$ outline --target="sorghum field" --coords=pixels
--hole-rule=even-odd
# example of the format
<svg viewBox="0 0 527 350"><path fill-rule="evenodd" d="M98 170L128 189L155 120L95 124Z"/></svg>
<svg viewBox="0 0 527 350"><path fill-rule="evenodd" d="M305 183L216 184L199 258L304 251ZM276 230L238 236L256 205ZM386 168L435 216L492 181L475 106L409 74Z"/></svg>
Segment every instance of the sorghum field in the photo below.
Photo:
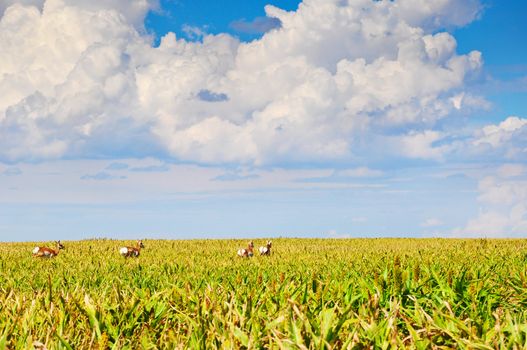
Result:
<svg viewBox="0 0 527 350"><path fill-rule="evenodd" d="M527 240L373 239L274 239L271 256L246 259L235 256L237 249L247 246L247 241L236 240L146 241L139 258L124 258L118 255L119 247L134 241L94 240L64 243L65 247L55 259L33 259L31 252L36 243L0 243L0 349L31 349L34 341L39 341L51 349L136 349L213 348L284 349L412 348L416 349L449 348L483 349L527 347ZM254 240L256 249L266 241Z"/></svg>

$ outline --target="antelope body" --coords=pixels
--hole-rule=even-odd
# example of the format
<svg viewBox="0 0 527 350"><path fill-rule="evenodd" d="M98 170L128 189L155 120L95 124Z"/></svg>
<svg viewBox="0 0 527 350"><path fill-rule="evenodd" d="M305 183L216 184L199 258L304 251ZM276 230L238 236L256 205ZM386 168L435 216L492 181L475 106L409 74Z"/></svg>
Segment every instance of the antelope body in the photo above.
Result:
<svg viewBox="0 0 527 350"><path fill-rule="evenodd" d="M250 242L249 243L247 248L244 248L240 249L237 251L237 255L241 257L251 257L255 254L253 253L254 245L252 241Z"/></svg>
<svg viewBox="0 0 527 350"><path fill-rule="evenodd" d="M55 242L56 244L56 249L54 249L46 247L42 247L38 246L34 248L32 252L34 258L35 257L44 257L51 258L56 256L59 254L60 250L66 248L61 244L60 240Z"/></svg>
<svg viewBox="0 0 527 350"><path fill-rule="evenodd" d="M272 241L268 241L267 242L266 246L263 246L259 247L260 256L261 255L265 255L269 256L271 252Z"/></svg>
<svg viewBox="0 0 527 350"><path fill-rule="evenodd" d="M119 250L120 255L124 257L139 257L141 248L145 248L141 240L139 240L136 247L129 247L131 246L121 247Z"/></svg>

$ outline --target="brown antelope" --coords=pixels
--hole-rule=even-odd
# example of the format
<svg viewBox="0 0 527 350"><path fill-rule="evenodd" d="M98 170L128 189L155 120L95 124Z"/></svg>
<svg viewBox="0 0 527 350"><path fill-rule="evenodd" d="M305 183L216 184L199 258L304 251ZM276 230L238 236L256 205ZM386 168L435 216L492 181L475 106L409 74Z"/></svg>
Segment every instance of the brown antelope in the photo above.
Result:
<svg viewBox="0 0 527 350"><path fill-rule="evenodd" d="M237 255L241 257L251 257L255 254L253 254L254 245L252 241L250 241L247 248L243 249L245 248L240 249L237 251Z"/></svg>
<svg viewBox="0 0 527 350"><path fill-rule="evenodd" d="M47 348L45 344L39 341L34 341L33 344L33 348L36 350L47 350Z"/></svg>
<svg viewBox="0 0 527 350"><path fill-rule="evenodd" d="M121 247L119 250L120 255L124 257L139 257L141 248L145 248L141 240L137 240L137 246L135 247L131 247L127 246L125 247Z"/></svg>
<svg viewBox="0 0 527 350"><path fill-rule="evenodd" d="M264 255L269 256L271 254L271 250L272 242L269 240L266 245L267 246L260 246L259 249L260 255Z"/></svg>
<svg viewBox="0 0 527 350"><path fill-rule="evenodd" d="M35 257L45 257L50 258L54 257L58 255L60 250L66 248L61 244L60 240L55 242L56 246L56 249L54 249L46 247L40 247L38 246L34 248L32 252L34 258Z"/></svg>

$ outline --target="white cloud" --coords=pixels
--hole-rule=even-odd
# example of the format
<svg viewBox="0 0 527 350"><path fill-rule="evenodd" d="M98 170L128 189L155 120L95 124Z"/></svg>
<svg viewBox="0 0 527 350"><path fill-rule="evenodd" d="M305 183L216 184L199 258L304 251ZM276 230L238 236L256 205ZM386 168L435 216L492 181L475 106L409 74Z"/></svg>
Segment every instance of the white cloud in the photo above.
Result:
<svg viewBox="0 0 527 350"><path fill-rule="evenodd" d="M421 226L427 228L440 226L445 224L440 220L436 218L428 218L428 219L421 223Z"/></svg>
<svg viewBox="0 0 527 350"><path fill-rule="evenodd" d="M393 9L410 24L427 28L431 30L454 26L462 26L467 24L479 16L482 10L482 5L476 0L465 0L460 2L445 0L430 1L424 0L419 0L415 1L397 1Z"/></svg>
<svg viewBox="0 0 527 350"><path fill-rule="evenodd" d="M185 33L187 37L193 40L201 39L202 38L206 35L207 35L207 28L202 28L185 24L182 27L183 32Z"/></svg>
<svg viewBox="0 0 527 350"><path fill-rule="evenodd" d="M336 170L332 176L337 177L359 177L357 178L366 177L379 177L383 175L384 174L382 171L368 168L369 167L357 167L359 168L343 169Z"/></svg>
<svg viewBox="0 0 527 350"><path fill-rule="evenodd" d="M305 0L294 13L266 6L267 15L280 20L282 26L265 34L261 39L245 44L228 35L204 35L201 42L188 42L170 33L163 37L158 48L151 47L151 38L144 35L140 25L147 11L156 6L156 2L145 0L100 2L64 0L21 2L5 1L0 4L5 11L0 24L0 160L12 161L71 158L155 156L211 164L234 163L261 165L311 161L328 162L348 160L367 149L371 140L381 140L381 147L395 146L389 154L412 158L441 159L448 148L436 145L442 136L434 127L436 123L459 110L485 104L481 99L463 93L466 80L477 73L482 64L480 52L456 55L456 41L450 34L437 31L445 27L464 25L475 18L480 10L479 2L443 0L432 3L415 0L399 2ZM212 98L198 98L206 90Z"/></svg>
<svg viewBox="0 0 527 350"><path fill-rule="evenodd" d="M514 132L518 130L523 128L527 124L527 120L518 117L512 116L509 117L498 125L490 125L486 126L481 130L480 134L480 138L476 139L474 142L475 145L486 143L494 147L500 146L510 140Z"/></svg>
<svg viewBox="0 0 527 350"><path fill-rule="evenodd" d="M222 198L228 202L236 201L238 197L258 193L265 197L282 194L288 197L288 193L318 193L325 190L355 190L365 188L369 191L380 188L373 186L362 186L352 183L329 183L297 181L301 179L327 176L333 171L314 169L255 169L247 168L227 169L223 167L203 166L184 164L164 164L153 158L143 159L123 159L121 164L106 160L62 160L32 163L22 163L14 170L10 167L0 167L0 204L46 203L51 204L63 203L84 204L146 203L174 200L204 198ZM12 192L13 187L17 189L16 197Z"/></svg>
<svg viewBox="0 0 527 350"><path fill-rule="evenodd" d="M514 164L510 163L512 164L505 164L501 166L497 169L497 172L500 177L505 178L517 177L523 175L527 173L527 168L525 165L521 164Z"/></svg>
<svg viewBox="0 0 527 350"><path fill-rule="evenodd" d="M412 132L401 137L396 138L394 142L403 155L411 158L434 159L441 159L449 149L449 145L436 145L434 144L442 139L441 133L430 130L426 130L422 132Z"/></svg>
<svg viewBox="0 0 527 350"><path fill-rule="evenodd" d="M523 172L523 166L516 164L509 164L505 162L523 162L527 156L527 119L514 116L510 116L496 124L489 124L475 129L467 128L460 130L450 129L438 131L431 129L419 131L412 130L406 134L393 136L380 140L392 146L385 152L391 154L396 153L404 155L409 158L430 159L441 161L446 160L462 162L469 160L483 163L488 162L494 162L506 165L501 170L515 176L514 173ZM460 101L456 99L455 103Z"/></svg>
<svg viewBox="0 0 527 350"><path fill-rule="evenodd" d="M329 230L327 234L328 237L334 239L349 239L353 237L349 234L338 233L337 230L331 229L333 230Z"/></svg>
<svg viewBox="0 0 527 350"><path fill-rule="evenodd" d="M46 6L47 10L66 7L72 7L84 9L91 11L104 10L115 10L124 16L128 22L133 24L139 29L143 27L143 19L148 11L154 9L158 9L159 5L159 0L107 0L101 1L79 0L0 0L0 16L4 13L7 8L14 4L19 4L27 6L33 6L40 10L41 10Z"/></svg>
<svg viewBox="0 0 527 350"><path fill-rule="evenodd" d="M515 116L509 116L508 118L496 125L488 125L477 131L474 139L472 142L472 146L480 150L480 152L490 151L494 152L499 151L508 159L514 159L519 157L524 159L527 154L527 144L526 140L527 132L527 119L523 119Z"/></svg>
<svg viewBox="0 0 527 350"><path fill-rule="evenodd" d="M527 231L527 180L525 177L525 166L518 164L507 164L497 168L494 175L486 176L479 181L478 186L479 195L478 200L482 206L477 217L470 219L463 228L458 228L453 231L454 235L469 236L511 236L524 235Z"/></svg>

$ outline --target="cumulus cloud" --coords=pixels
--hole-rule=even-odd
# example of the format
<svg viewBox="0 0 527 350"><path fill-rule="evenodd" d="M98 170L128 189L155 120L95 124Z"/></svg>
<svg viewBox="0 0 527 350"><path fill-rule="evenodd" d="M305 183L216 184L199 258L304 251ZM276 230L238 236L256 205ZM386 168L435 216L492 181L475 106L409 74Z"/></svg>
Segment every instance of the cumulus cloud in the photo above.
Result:
<svg viewBox="0 0 527 350"><path fill-rule="evenodd" d="M396 138L395 141L396 147L401 150L402 154L411 158L434 159L440 159L443 157L444 153L448 151L449 146L445 145L439 146L434 144L442 139L441 133L430 130L426 130L422 132L412 132L401 137Z"/></svg>
<svg viewBox="0 0 527 350"><path fill-rule="evenodd" d="M479 180L478 187L479 194L478 199L481 205L480 211L476 217L469 220L465 227L455 229L453 233L456 235L468 236L511 236L524 235L527 231L527 181L526 177L527 173L526 168L521 164L505 164L496 169L495 173Z"/></svg>
<svg viewBox="0 0 527 350"><path fill-rule="evenodd" d="M488 125L477 131L471 145L481 152L499 153L509 159L525 159L527 156L527 119L523 119L515 116L510 116L503 121L496 125L492 124Z"/></svg>
<svg viewBox="0 0 527 350"><path fill-rule="evenodd" d="M466 128L458 131L442 132L430 130L422 134L412 133L406 137L394 137L395 142L403 143L401 150L405 149L404 144L422 144L416 151L413 146L408 156L427 158L433 158L458 162L466 162L466 161L483 163L492 162L499 164L523 161L527 160L527 119L514 116L510 116L501 121L496 123L473 128ZM508 165L507 171L518 171L518 165Z"/></svg>
<svg viewBox="0 0 527 350"><path fill-rule="evenodd" d="M390 1L304 0L296 11L286 12L270 5L265 8L267 17L277 19L281 25L248 44L226 34L203 36L201 42L189 42L170 33L161 39L159 47L153 47L141 27L144 15L158 4L147 0L93 2L66 0L2 1L4 13L0 21L0 160L12 162L43 159L153 156L209 164L240 164L261 165L297 162L337 162L352 159L376 138L384 146L395 146L390 154L412 158L441 159L446 149L437 143L442 136L434 127L453 113L482 104L482 100L464 93L464 86L483 66L480 52L457 55L455 38L441 29L465 25L477 17L482 7L477 0L460 1L446 0L430 2L422 0Z"/></svg>
<svg viewBox="0 0 527 350"><path fill-rule="evenodd" d="M47 0L0 0L0 15L4 14L5 10L12 5L17 4L28 6L33 6L41 11L42 11L45 5L47 9L53 8L72 7L83 9L90 11L107 10L116 11L126 18L127 22L131 23L139 29L143 28L143 21L146 14L149 10L157 9L159 6L159 0L109 0L101 1L79 0L55 0L51 1Z"/></svg>
<svg viewBox="0 0 527 350"><path fill-rule="evenodd" d="M432 30L457 26L463 26L475 19L480 15L483 8L479 1L475 0L466 0L458 2L454 2L446 0L440 0L431 2L426 0L418 0L416 1L398 1L394 7L394 11L412 25L418 26Z"/></svg>

